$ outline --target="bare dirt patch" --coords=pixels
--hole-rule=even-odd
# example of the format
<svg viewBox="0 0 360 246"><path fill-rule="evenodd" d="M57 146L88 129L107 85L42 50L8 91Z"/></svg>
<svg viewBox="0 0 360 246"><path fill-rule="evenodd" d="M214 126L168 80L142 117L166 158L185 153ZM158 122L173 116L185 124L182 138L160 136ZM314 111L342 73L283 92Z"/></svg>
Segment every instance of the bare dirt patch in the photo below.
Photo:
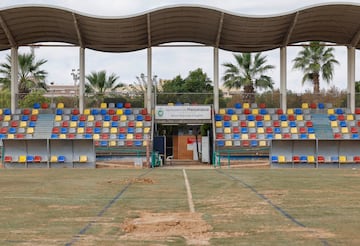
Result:
<svg viewBox="0 0 360 246"><path fill-rule="evenodd" d="M105 182L109 184L130 184L128 183L135 184L153 184L156 182L153 179L149 178L126 178L124 179L114 180L110 179L106 181Z"/></svg>
<svg viewBox="0 0 360 246"><path fill-rule="evenodd" d="M159 240L170 239L171 237L178 236L185 238L188 245L208 245L210 240L212 227L203 220L200 213L192 213L188 212L178 213L159 213L141 212L138 218L130 218L125 220L120 227L125 233L125 235L121 236L121 239L148 240Z"/></svg>

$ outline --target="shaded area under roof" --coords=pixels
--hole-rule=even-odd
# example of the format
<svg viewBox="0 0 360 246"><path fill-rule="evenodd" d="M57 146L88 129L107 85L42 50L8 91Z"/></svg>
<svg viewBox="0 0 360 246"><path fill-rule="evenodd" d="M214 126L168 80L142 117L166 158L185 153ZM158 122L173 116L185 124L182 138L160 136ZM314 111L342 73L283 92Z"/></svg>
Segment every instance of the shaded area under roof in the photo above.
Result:
<svg viewBox="0 0 360 246"><path fill-rule="evenodd" d="M0 50L5 50L17 46L22 46L45 42L62 42L104 52L128 52L172 42L194 42L234 52L252 52L269 50L301 42L314 40L328 42L360 48L360 5L352 4L326 4L300 9L293 12L275 16L261 17L244 16L216 9L199 6L177 6L158 9L130 17L108 18L90 16L66 9L44 6L27 6L11 8L0 10Z"/></svg>

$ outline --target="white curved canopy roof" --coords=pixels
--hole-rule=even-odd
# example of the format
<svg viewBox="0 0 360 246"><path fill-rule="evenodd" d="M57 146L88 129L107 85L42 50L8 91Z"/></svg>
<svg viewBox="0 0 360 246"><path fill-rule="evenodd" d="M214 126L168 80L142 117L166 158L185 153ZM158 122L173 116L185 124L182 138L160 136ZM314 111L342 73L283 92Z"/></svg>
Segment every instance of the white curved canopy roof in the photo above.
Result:
<svg viewBox="0 0 360 246"><path fill-rule="evenodd" d="M62 42L76 45L95 50L109 52L126 52L138 50L171 42L194 42L236 52L244 52L265 51L301 42L314 40L328 42L360 48L360 5L339 3L313 6L288 13L274 16L253 16L239 15L221 10L200 6L176 6L163 8L128 17L96 17L61 8L45 6L27 6L8 8L0 10L0 50L5 50L12 47L29 45L41 42Z"/></svg>

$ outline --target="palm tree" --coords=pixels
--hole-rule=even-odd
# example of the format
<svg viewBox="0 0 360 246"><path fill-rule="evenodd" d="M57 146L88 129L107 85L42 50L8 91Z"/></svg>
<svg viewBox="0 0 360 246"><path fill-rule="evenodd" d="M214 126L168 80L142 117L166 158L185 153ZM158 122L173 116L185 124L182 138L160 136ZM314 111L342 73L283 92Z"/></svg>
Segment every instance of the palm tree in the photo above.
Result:
<svg viewBox="0 0 360 246"><path fill-rule="evenodd" d="M313 85L313 93L317 95L320 93L320 74L323 79L328 83L332 80L334 72L334 65L339 63L334 57L334 48L331 47L327 48L324 44L317 41L311 41L308 46L303 46L303 49L299 52L297 57L292 61L294 62L293 69L297 69L302 70L304 74L302 80L303 85L306 81L310 81Z"/></svg>
<svg viewBox="0 0 360 246"><path fill-rule="evenodd" d="M47 87L45 81L47 75L46 71L39 68L48 61L43 59L35 62L35 55L31 53L26 53L24 54L19 54L18 57L19 66L18 79L18 91L20 95L20 98L22 98L31 91L35 89L42 89L47 90ZM0 78L0 82L3 90L10 89L11 79L11 56L7 55L5 63L0 63L0 72L3 76Z"/></svg>
<svg viewBox="0 0 360 246"><path fill-rule="evenodd" d="M238 89L243 88L244 92L244 101L249 102L254 102L255 97L254 93L257 88L262 89L273 89L273 82L272 78L264 74L268 71L275 68L273 65L266 65L267 61L266 56L264 56L260 53L255 53L254 55L251 53L242 53L238 54L233 54L237 64L227 63L222 64L226 69L223 78L224 82L224 86L229 89L233 88Z"/></svg>
<svg viewBox="0 0 360 246"><path fill-rule="evenodd" d="M102 102L104 98L106 93L110 92L114 92L119 88L125 87L123 86L125 85L116 81L120 78L115 74L113 73L109 76L107 76L106 72L107 71L104 70L97 72L92 72L88 75L86 76L87 82L85 85L85 93L93 94L97 97L98 101Z"/></svg>

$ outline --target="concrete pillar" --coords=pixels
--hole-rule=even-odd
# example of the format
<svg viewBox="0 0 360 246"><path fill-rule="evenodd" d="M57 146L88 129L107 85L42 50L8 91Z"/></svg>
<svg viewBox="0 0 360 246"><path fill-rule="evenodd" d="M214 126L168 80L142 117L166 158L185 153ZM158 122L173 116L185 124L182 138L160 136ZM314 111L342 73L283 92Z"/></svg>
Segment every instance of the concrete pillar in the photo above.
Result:
<svg viewBox="0 0 360 246"><path fill-rule="evenodd" d="M80 46L79 61L79 110L81 114L84 112L84 102L85 84L85 48L81 47Z"/></svg>
<svg viewBox="0 0 360 246"><path fill-rule="evenodd" d="M152 112L152 90L153 85L152 84L152 49L150 46L147 50L147 87L145 99L146 100L145 107L146 107L148 112Z"/></svg>
<svg viewBox="0 0 360 246"><path fill-rule="evenodd" d="M347 72L347 76L348 82L347 87L349 95L347 105L348 109L349 107L352 113L355 113L355 48L353 47L348 47L347 50L348 61L347 68L348 66Z"/></svg>
<svg viewBox="0 0 360 246"><path fill-rule="evenodd" d="M214 96L214 100L213 105L214 103L214 109L215 113L218 113L219 111L219 50L218 48L214 48L214 64L213 62L214 68L214 86L213 90Z"/></svg>
<svg viewBox="0 0 360 246"><path fill-rule="evenodd" d="M286 47L281 47L280 50L280 106L285 113L287 109L287 51Z"/></svg>
<svg viewBox="0 0 360 246"><path fill-rule="evenodd" d="M12 113L14 113L17 107L17 103L18 83L18 47L12 47L11 50L11 83L10 87L11 93L11 109Z"/></svg>

